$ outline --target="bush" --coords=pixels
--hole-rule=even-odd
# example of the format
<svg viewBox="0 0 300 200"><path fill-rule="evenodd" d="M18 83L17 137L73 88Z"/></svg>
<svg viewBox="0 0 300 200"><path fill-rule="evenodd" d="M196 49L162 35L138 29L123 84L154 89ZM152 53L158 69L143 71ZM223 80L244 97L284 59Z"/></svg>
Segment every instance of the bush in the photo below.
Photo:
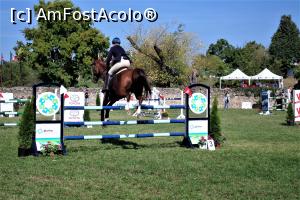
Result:
<svg viewBox="0 0 300 200"><path fill-rule="evenodd" d="M168 118L169 116L168 112L166 111L161 113L162 118Z"/></svg>
<svg viewBox="0 0 300 200"><path fill-rule="evenodd" d="M83 116L84 120L85 121L91 121L90 116L90 110L84 110L84 118Z"/></svg>
<svg viewBox="0 0 300 200"><path fill-rule="evenodd" d="M292 103L290 102L288 105L287 112L286 121L287 125L291 126L295 125L294 119L294 115Z"/></svg>
<svg viewBox="0 0 300 200"><path fill-rule="evenodd" d="M42 144L41 149L41 151L42 155L47 156L48 156L52 153L57 154L61 153L62 149L62 147L59 143L59 145L54 144L50 142L46 143L48 144Z"/></svg>
<svg viewBox="0 0 300 200"><path fill-rule="evenodd" d="M35 114L33 111L33 105L34 101L32 97L31 101L29 101L25 104L25 108L20 122L19 132L18 134L19 148L28 149L31 147L32 143L32 137L34 136L35 132L34 116Z"/></svg>
<svg viewBox="0 0 300 200"><path fill-rule="evenodd" d="M96 106L100 106L100 97L98 92L97 91L96 98Z"/></svg>
<svg viewBox="0 0 300 200"><path fill-rule="evenodd" d="M258 87L256 88L235 88L234 91L243 93L245 96L250 97L253 95L255 97L260 97L261 93L261 91L266 90L271 90L271 97L274 97L277 92L280 89L274 88L262 87Z"/></svg>
<svg viewBox="0 0 300 200"><path fill-rule="evenodd" d="M213 101L212 112L211 110L210 121L211 122L210 129L210 135L214 140L216 144L220 144L226 139L222 136L221 131L221 123L220 118L218 112L218 101L216 96Z"/></svg>

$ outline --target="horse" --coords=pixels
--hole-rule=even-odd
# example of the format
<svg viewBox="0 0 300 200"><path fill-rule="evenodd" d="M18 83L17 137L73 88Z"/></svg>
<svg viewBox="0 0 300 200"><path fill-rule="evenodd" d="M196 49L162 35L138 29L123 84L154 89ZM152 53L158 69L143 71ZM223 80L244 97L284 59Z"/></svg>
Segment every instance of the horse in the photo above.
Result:
<svg viewBox="0 0 300 200"><path fill-rule="evenodd" d="M146 98L151 94L151 90L150 85L148 79L144 70L140 68L124 68L115 73L109 85L109 91L105 92L103 100L103 106L111 106L117 101L121 99L126 97L127 101L127 105L125 107L126 110L129 111L129 103L131 94L134 94L139 104L137 111L134 115L137 116L141 113L141 104L143 100L143 92L145 88L145 94ZM108 70L106 64L102 58L97 58L99 59L95 60L92 66L92 70L93 82L97 83L100 77L105 80ZM101 121L105 121L109 120L109 109L107 110L101 110Z"/></svg>

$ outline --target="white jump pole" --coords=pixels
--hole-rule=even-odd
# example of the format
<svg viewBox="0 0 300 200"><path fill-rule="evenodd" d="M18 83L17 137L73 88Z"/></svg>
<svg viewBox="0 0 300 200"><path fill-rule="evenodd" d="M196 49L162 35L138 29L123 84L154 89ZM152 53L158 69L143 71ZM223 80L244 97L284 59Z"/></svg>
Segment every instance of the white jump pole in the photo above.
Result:
<svg viewBox="0 0 300 200"><path fill-rule="evenodd" d="M97 94L99 94L100 100L100 106L103 106L104 97L104 93L100 92Z"/></svg>
<svg viewBox="0 0 300 200"><path fill-rule="evenodd" d="M58 90L59 89L55 88L55 92L54 92L57 97L58 95ZM56 114L54 114L52 120L55 121L56 119Z"/></svg>
<svg viewBox="0 0 300 200"><path fill-rule="evenodd" d="M181 111L179 117L178 115L177 119L185 119L184 110L184 109L179 110ZM181 93L181 105L184 105L184 94L182 90Z"/></svg>

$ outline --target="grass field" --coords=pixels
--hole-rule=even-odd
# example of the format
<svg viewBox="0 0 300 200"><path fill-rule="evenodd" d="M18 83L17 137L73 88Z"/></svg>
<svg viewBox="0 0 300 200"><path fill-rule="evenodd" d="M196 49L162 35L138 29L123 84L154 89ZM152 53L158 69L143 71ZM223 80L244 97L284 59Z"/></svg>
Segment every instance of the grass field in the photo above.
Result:
<svg viewBox="0 0 300 200"><path fill-rule="evenodd" d="M0 199L120 199L300 199L300 127L288 127L284 125L286 112L275 112L270 116L259 116L255 110L233 110L225 111L221 110L222 129L227 139L222 148L212 152L195 149L180 148L181 137L167 138L128 139L104 144L97 140L91 141L66 141L68 156L57 156L54 162L50 157L37 157L17 158L17 151L18 145L17 138L17 128L6 127L0 127L0 142L1 152L0 175ZM183 124L167 125L155 125L110 126L106 128L96 127L92 129L80 128L67 128L65 134L70 135L114 133L129 133L183 131ZM125 119L124 112L116 111L111 113L113 119ZM17 119L0 118L0 122L9 122ZM97 113L92 113L92 119L98 118ZM177 114L172 112L171 118Z"/></svg>

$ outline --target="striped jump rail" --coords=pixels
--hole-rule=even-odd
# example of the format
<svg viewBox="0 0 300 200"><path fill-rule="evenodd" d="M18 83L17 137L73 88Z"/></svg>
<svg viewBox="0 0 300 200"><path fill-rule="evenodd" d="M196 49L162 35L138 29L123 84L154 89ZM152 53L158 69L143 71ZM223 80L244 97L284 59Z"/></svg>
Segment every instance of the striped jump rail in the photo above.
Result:
<svg viewBox="0 0 300 200"><path fill-rule="evenodd" d="M181 123L185 123L185 120L181 119L172 119L168 120L139 120L121 121L95 121L77 122L64 122L64 125L69 126L73 125L86 126L97 125L101 126L106 125L128 125L147 124L162 124Z"/></svg>
<svg viewBox="0 0 300 200"><path fill-rule="evenodd" d="M185 132L168 132L166 133L150 133L132 134L114 134L108 135L110 134L100 135L88 135L70 136L64 136L64 140L85 140L102 139L113 139L132 138L138 138L157 137L168 137L173 136L171 137L178 136L185 136Z"/></svg>
<svg viewBox="0 0 300 200"><path fill-rule="evenodd" d="M5 111L7 112L0 112L0 115L19 115L24 113L21 112L11 112Z"/></svg>
<svg viewBox="0 0 300 200"><path fill-rule="evenodd" d="M175 98L166 98L162 99L158 98L146 99L143 101L150 101L148 100L153 101L157 101L162 100L160 101L165 100L170 100L168 101L175 100L173 101L177 100L181 100L183 98L177 97L173 97Z"/></svg>
<svg viewBox="0 0 300 200"><path fill-rule="evenodd" d="M124 110L125 108L125 106L66 106L65 105L64 110L108 110L106 109L115 110ZM185 109L185 105L141 105L141 109ZM130 107L130 109L135 109L139 107L137 106L132 106L134 107Z"/></svg>
<svg viewBox="0 0 300 200"><path fill-rule="evenodd" d="M10 127L14 126L18 126L18 123L0 123L0 126L10 126Z"/></svg>
<svg viewBox="0 0 300 200"><path fill-rule="evenodd" d="M8 100L0 100L0 103L24 103L28 101L30 101L30 99L10 99Z"/></svg>

